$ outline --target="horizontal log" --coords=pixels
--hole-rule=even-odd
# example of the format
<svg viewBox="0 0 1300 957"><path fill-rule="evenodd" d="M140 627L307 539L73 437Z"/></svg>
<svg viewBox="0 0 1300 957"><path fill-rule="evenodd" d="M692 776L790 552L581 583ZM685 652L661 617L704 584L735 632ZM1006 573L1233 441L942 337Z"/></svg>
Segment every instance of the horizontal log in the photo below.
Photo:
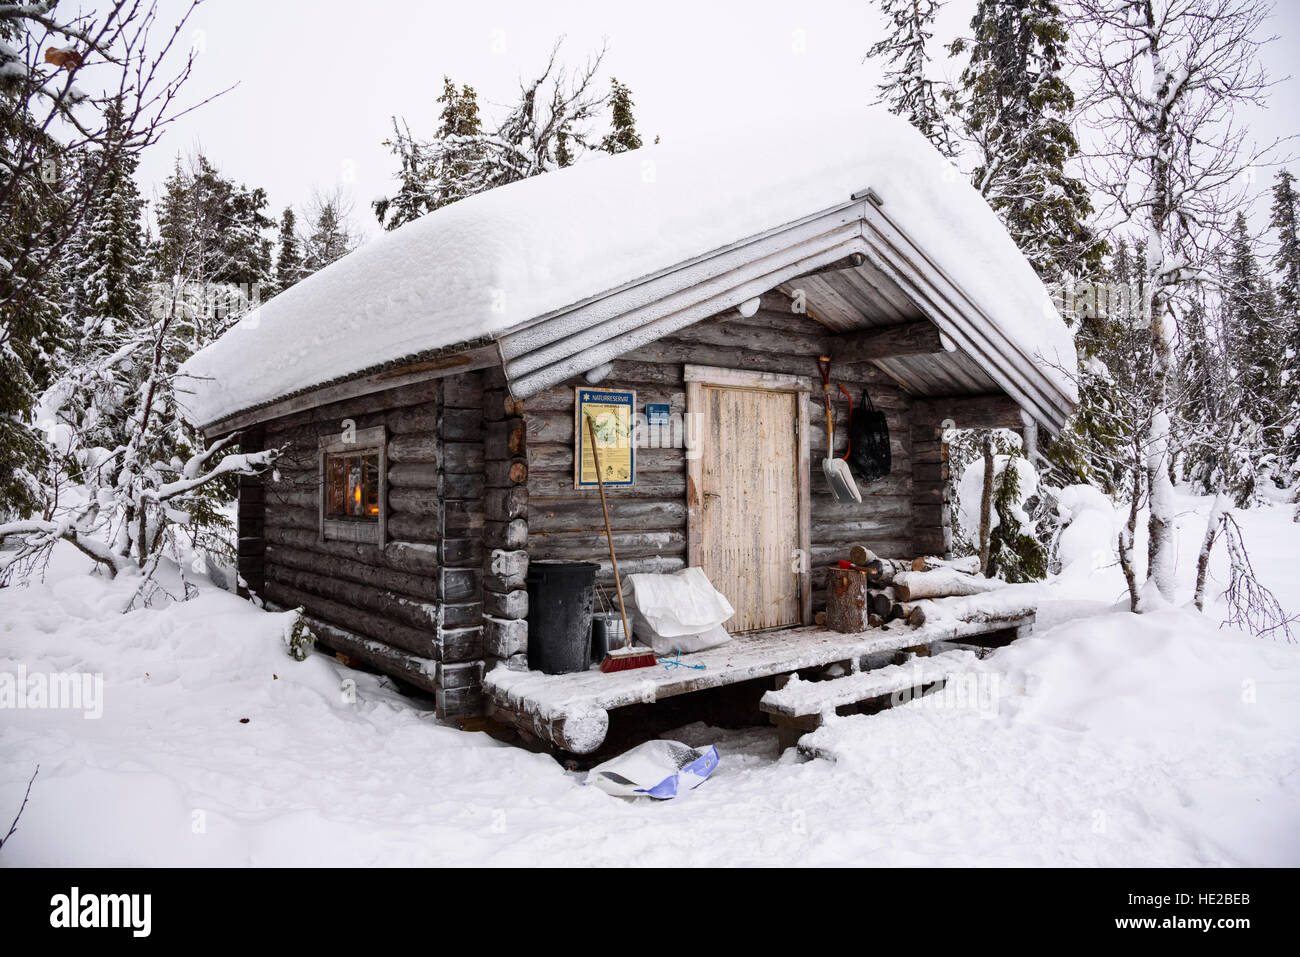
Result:
<svg viewBox="0 0 1300 957"><path fill-rule="evenodd" d="M439 417L436 401L421 404L395 409L386 415L383 423L391 435L409 433L435 434Z"/></svg>
<svg viewBox="0 0 1300 957"><path fill-rule="evenodd" d="M875 360L898 356L933 354L944 352L939 329L927 319L885 327L844 333L832 338L830 354L833 362L840 365L869 362Z"/></svg>
<svg viewBox="0 0 1300 957"><path fill-rule="evenodd" d="M387 538L395 540L434 544L438 542L442 535L442 521L439 515L423 515L402 513L390 514L387 520Z"/></svg>
<svg viewBox="0 0 1300 957"><path fill-rule="evenodd" d="M442 507L439 497L434 491L423 488L393 488L389 490L387 503L390 511L394 513L419 516L435 516L440 514Z"/></svg>
<svg viewBox="0 0 1300 957"><path fill-rule="evenodd" d="M395 436L388 442L387 453L389 461L397 463L416 462L437 463L438 459L437 438L431 434L416 434Z"/></svg>
<svg viewBox="0 0 1300 957"><path fill-rule="evenodd" d="M383 548L384 559L387 564L400 570L418 574L435 574L439 573L438 550L436 545L417 542L399 541L390 541Z"/></svg>
<svg viewBox="0 0 1300 957"><path fill-rule="evenodd" d="M437 663L433 659L410 654L402 650L333 625L311 615L304 615L305 622L321 646L342 654L364 665L431 693L436 690Z"/></svg>
<svg viewBox="0 0 1300 957"><path fill-rule="evenodd" d="M399 597L378 589L342 578L290 567L270 561L266 564L265 574L267 579L317 597L340 603L356 609L366 609L389 620L417 629L436 630L439 624L438 608L435 603ZM407 648L418 653L419 648Z"/></svg>
<svg viewBox="0 0 1300 957"><path fill-rule="evenodd" d="M555 716L527 713L510 709L491 701L488 705L489 714L495 721L518 730L528 737L551 743L566 751L577 754L587 754L595 751L603 741L608 731L608 711L596 708L585 708L574 713Z"/></svg>
<svg viewBox="0 0 1300 957"><path fill-rule="evenodd" d="M361 608L318 596L276 580L267 580L264 592L269 599L286 608L304 607L309 614L335 626L425 658L437 658L437 645L433 628L427 631L410 627Z"/></svg>
<svg viewBox="0 0 1300 957"><path fill-rule="evenodd" d="M611 497L609 501L611 526L617 531L684 529L686 518L686 507L684 499L676 501L656 501L618 500ZM529 525L531 533L536 534L570 531L588 531L604 527L599 498L594 501L541 501L533 503L529 511Z"/></svg>
<svg viewBox="0 0 1300 957"><path fill-rule="evenodd" d="M386 472L390 488L420 488L429 490L435 494L439 494L441 487L441 471L435 463L407 463L391 465Z"/></svg>
<svg viewBox="0 0 1300 957"><path fill-rule="evenodd" d="M366 586L420 599L433 600L438 597L436 580L431 575L416 575L399 571L380 564L283 545L269 545L265 555L265 561L286 567L314 573L319 576L335 576Z"/></svg>
<svg viewBox="0 0 1300 957"><path fill-rule="evenodd" d="M604 532L585 531L538 533L530 535L529 549L535 558L582 560L597 559L608 554L608 545ZM621 561L628 558L664 555L679 557L685 555L686 535L683 528L663 531L614 531L613 536L615 551Z"/></svg>
<svg viewBox="0 0 1300 957"><path fill-rule="evenodd" d="M567 476L569 483L573 483L574 467L573 448L571 443L530 443L527 450L527 462L531 475L537 476L546 473L553 473L559 476ZM684 448L647 448L635 449L635 460L637 475L643 472L663 472L685 467L686 452ZM620 490L611 488L610 493Z"/></svg>
<svg viewBox="0 0 1300 957"><path fill-rule="evenodd" d="M900 601L909 602L927 598L969 596L994 590L1003 586L1003 582L969 575L950 569L941 569L933 571L915 572L909 568L908 572L893 576L893 584Z"/></svg>
<svg viewBox="0 0 1300 957"><path fill-rule="evenodd" d="M436 379L421 382L328 403L272 420L266 424L267 435L275 430L292 429L322 423L340 423L343 419L352 418L360 428L379 423L367 420L367 416L381 416L394 410L413 405L419 405L434 401L437 387ZM342 425L330 425L340 430Z"/></svg>
<svg viewBox="0 0 1300 957"><path fill-rule="evenodd" d="M437 573L436 546L427 543L407 542L389 542L382 551L373 544L355 543L329 540L321 542L318 532L286 528L268 528L266 534L267 546L279 546L329 557L339 557L421 576L428 576ZM423 547L429 550L412 553L410 549ZM424 559L425 554L432 555L432 562Z"/></svg>
<svg viewBox="0 0 1300 957"><path fill-rule="evenodd" d="M947 396L916 400L913 405L912 415L915 422L925 424L951 419L957 428L972 429L1005 428L1020 430L1023 426L1020 408L1014 399L1002 394L985 394L970 396Z"/></svg>
<svg viewBox="0 0 1300 957"><path fill-rule="evenodd" d="M680 466L671 471L657 472L637 470L636 480L632 486L607 488L606 494L612 508L617 508L617 502L629 500L663 499L668 500L684 500L686 491L686 471ZM530 504L541 507L550 503L594 501L599 509L599 490L592 488L575 489L571 473L534 473L529 482Z"/></svg>

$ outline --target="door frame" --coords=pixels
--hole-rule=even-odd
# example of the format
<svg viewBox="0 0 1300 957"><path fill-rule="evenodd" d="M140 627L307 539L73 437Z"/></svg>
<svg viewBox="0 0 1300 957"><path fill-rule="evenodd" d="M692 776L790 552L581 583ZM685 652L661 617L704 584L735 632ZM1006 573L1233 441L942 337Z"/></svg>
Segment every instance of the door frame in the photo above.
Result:
<svg viewBox="0 0 1300 957"><path fill-rule="evenodd" d="M799 576L799 598L800 618L804 625L812 624L811 494L810 487L809 401L813 388L812 377L686 364L684 370L687 415L692 416L702 410L703 389L707 386L795 393L795 414L798 511L798 546L804 559L803 569ZM687 452L687 565L701 566L702 552L702 513L699 489L702 481L702 456L691 457ZM685 434L695 435L689 424Z"/></svg>

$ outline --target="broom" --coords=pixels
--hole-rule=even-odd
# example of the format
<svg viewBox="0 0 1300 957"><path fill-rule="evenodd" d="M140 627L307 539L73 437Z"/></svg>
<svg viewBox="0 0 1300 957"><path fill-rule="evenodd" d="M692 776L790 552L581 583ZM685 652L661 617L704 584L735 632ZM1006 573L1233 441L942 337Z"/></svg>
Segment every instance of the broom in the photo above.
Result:
<svg viewBox="0 0 1300 957"><path fill-rule="evenodd" d="M615 581L615 588L622 618L625 640L622 648L607 652L599 667L602 672L608 673L654 666L657 662L653 652L646 649L633 649L632 644L632 632L628 625L609 517L598 452L593 418L588 413L586 420L591 441L593 460L597 477L607 539Z"/></svg>

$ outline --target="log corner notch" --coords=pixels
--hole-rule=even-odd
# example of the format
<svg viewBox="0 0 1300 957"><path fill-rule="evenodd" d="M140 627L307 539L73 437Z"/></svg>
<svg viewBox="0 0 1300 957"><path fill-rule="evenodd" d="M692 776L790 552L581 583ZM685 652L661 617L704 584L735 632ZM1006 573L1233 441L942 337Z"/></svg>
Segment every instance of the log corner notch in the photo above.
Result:
<svg viewBox="0 0 1300 957"><path fill-rule="evenodd" d="M832 339L832 360L838 364L853 364L900 356L936 354L945 351L940 331L934 324L927 320L918 320L895 325L843 333Z"/></svg>

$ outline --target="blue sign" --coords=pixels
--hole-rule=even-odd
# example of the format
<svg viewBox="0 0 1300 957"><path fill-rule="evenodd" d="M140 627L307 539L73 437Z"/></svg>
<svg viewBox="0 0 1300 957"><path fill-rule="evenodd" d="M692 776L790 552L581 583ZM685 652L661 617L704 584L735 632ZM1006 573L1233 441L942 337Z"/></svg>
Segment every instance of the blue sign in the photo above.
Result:
<svg viewBox="0 0 1300 957"><path fill-rule="evenodd" d="M645 408L646 422L648 426L664 426L670 423L670 404L647 404Z"/></svg>

